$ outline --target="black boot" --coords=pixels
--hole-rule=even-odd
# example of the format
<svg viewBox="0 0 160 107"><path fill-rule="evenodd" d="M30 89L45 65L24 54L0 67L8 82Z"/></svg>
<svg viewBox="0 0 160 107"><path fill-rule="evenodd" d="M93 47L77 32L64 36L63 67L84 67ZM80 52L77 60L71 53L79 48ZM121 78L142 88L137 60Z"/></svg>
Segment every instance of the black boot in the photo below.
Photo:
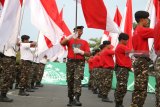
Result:
<svg viewBox="0 0 160 107"><path fill-rule="evenodd" d="M19 86L16 82L15 87L15 89L19 89Z"/></svg>
<svg viewBox="0 0 160 107"><path fill-rule="evenodd" d="M102 98L102 102L108 102L112 103L114 101L112 101L107 97L109 96L103 96Z"/></svg>
<svg viewBox="0 0 160 107"><path fill-rule="evenodd" d="M43 87L45 85L41 84L41 83L42 82L36 82L36 87Z"/></svg>
<svg viewBox="0 0 160 107"><path fill-rule="evenodd" d="M72 106L73 104L73 98L69 98L69 102L68 102L67 106Z"/></svg>
<svg viewBox="0 0 160 107"><path fill-rule="evenodd" d="M120 101L118 102L116 102L116 106L114 107L125 107L121 104L124 102Z"/></svg>
<svg viewBox="0 0 160 107"><path fill-rule="evenodd" d="M36 92L34 90L29 87L29 88L26 89L26 92Z"/></svg>
<svg viewBox="0 0 160 107"><path fill-rule="evenodd" d="M80 95L78 94L75 95L74 104L76 106L82 106L82 103L78 100L80 99Z"/></svg>
<svg viewBox="0 0 160 107"><path fill-rule="evenodd" d="M1 93L0 100L0 102L13 102L13 99L8 98L6 95L8 93Z"/></svg>
<svg viewBox="0 0 160 107"><path fill-rule="evenodd" d="M33 81L31 84L31 89L38 89L37 86L36 88Z"/></svg>
<svg viewBox="0 0 160 107"><path fill-rule="evenodd" d="M23 96L29 96L29 94L25 92L25 90L24 89L20 89L18 95Z"/></svg>

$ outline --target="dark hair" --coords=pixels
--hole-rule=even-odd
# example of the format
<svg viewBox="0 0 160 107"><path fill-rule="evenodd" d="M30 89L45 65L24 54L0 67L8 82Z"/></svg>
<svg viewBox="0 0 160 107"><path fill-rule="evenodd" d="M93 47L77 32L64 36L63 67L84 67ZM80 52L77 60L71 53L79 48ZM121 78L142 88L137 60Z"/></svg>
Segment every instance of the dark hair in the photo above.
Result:
<svg viewBox="0 0 160 107"><path fill-rule="evenodd" d="M128 34L124 33L120 33L118 39L119 41L124 40L128 40L129 38Z"/></svg>
<svg viewBox="0 0 160 107"><path fill-rule="evenodd" d="M135 14L135 19L138 24L140 20L140 19L144 18L148 18L149 17L149 13L146 11L137 11Z"/></svg>
<svg viewBox="0 0 160 107"><path fill-rule="evenodd" d="M78 26L73 29L74 31L78 29L83 29L85 27L83 26Z"/></svg>
<svg viewBox="0 0 160 107"><path fill-rule="evenodd" d="M21 37L22 43L24 40L28 40L30 37L27 35L22 35Z"/></svg>
<svg viewBox="0 0 160 107"><path fill-rule="evenodd" d="M103 45L105 46L106 45L110 45L112 43L109 41L103 41Z"/></svg>

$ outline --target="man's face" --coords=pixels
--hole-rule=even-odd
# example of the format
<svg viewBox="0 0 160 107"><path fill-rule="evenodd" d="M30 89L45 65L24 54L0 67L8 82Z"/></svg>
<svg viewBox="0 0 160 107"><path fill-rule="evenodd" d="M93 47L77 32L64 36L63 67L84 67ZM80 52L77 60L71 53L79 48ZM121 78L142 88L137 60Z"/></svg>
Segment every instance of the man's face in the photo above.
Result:
<svg viewBox="0 0 160 107"><path fill-rule="evenodd" d="M150 25L150 19L148 18L143 18L142 21L144 27L149 27Z"/></svg>
<svg viewBox="0 0 160 107"><path fill-rule="evenodd" d="M126 44L127 46L128 40L122 40L122 42L125 46Z"/></svg>
<svg viewBox="0 0 160 107"><path fill-rule="evenodd" d="M29 43L29 39L24 39L23 43L24 42L25 43Z"/></svg>
<svg viewBox="0 0 160 107"><path fill-rule="evenodd" d="M81 36L83 33L83 29L77 29L78 37L82 37Z"/></svg>

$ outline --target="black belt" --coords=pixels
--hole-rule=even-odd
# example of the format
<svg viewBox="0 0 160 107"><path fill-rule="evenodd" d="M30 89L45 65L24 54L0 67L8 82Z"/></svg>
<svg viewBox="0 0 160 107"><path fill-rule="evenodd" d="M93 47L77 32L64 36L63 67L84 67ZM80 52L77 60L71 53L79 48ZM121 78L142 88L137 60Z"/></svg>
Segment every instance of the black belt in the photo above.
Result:
<svg viewBox="0 0 160 107"><path fill-rule="evenodd" d="M83 59L72 59L68 58L67 61L72 62L81 62L86 60Z"/></svg>
<svg viewBox="0 0 160 107"><path fill-rule="evenodd" d="M21 59L21 61L25 61L31 63L32 65L33 62L29 60L25 60Z"/></svg>
<svg viewBox="0 0 160 107"><path fill-rule="evenodd" d="M2 59L5 55L4 54L0 52L0 56Z"/></svg>
<svg viewBox="0 0 160 107"><path fill-rule="evenodd" d="M5 56L6 58L10 58L16 60L16 57L12 56Z"/></svg>

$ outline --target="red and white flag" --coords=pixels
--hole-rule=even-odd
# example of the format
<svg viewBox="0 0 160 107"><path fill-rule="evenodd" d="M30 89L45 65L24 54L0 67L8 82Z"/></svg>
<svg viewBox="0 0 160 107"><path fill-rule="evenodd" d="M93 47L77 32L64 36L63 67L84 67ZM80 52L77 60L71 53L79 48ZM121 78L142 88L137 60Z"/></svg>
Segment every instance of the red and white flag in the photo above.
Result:
<svg viewBox="0 0 160 107"><path fill-rule="evenodd" d="M61 38L63 35L63 33L60 27L59 28L60 22L60 20L58 11L57 6L55 0L30 0L31 15L31 19L32 23L40 32L38 42L38 54L39 56L44 53L48 51L52 47L56 48L57 46L59 49L60 44L59 42ZM55 54L57 53L59 52L55 52Z"/></svg>
<svg viewBox="0 0 160 107"><path fill-rule="evenodd" d="M0 40L0 44L2 47L9 42L13 42L9 44L15 43L14 44L17 42L17 38L19 33L19 29L21 17L22 4L22 0L12 0L12 2L9 0L5 0L5 3L4 1L3 3L4 0L1 0L1 3L3 7L3 9L0 19L0 35L1 39Z"/></svg>
<svg viewBox="0 0 160 107"><path fill-rule="evenodd" d="M99 29L106 30L110 32L120 33L119 32L119 30L117 26L114 22L110 16L108 11L107 10L103 0L81 0L81 2L82 8L86 23L89 29L90 28L94 28Z"/></svg>
<svg viewBox="0 0 160 107"><path fill-rule="evenodd" d="M160 1L158 0L149 0L147 4L146 11L148 11L150 15L149 17L150 19L150 28L154 28L155 25L158 19L159 21L160 17ZM155 52L153 47L154 47L153 43L154 41L155 40L150 38L148 41L149 43L150 55L151 59L155 60L156 56Z"/></svg>
<svg viewBox="0 0 160 107"><path fill-rule="evenodd" d="M114 22L119 26L117 27L120 27L122 19L122 16L118 8L117 6L114 18Z"/></svg>
<svg viewBox="0 0 160 107"><path fill-rule="evenodd" d="M129 35L128 45L127 43L127 45L129 49L132 49L132 39L133 25L132 27L133 22L132 19L133 21L132 12L132 0L127 0L125 11L125 13L122 20L121 27L121 31Z"/></svg>

